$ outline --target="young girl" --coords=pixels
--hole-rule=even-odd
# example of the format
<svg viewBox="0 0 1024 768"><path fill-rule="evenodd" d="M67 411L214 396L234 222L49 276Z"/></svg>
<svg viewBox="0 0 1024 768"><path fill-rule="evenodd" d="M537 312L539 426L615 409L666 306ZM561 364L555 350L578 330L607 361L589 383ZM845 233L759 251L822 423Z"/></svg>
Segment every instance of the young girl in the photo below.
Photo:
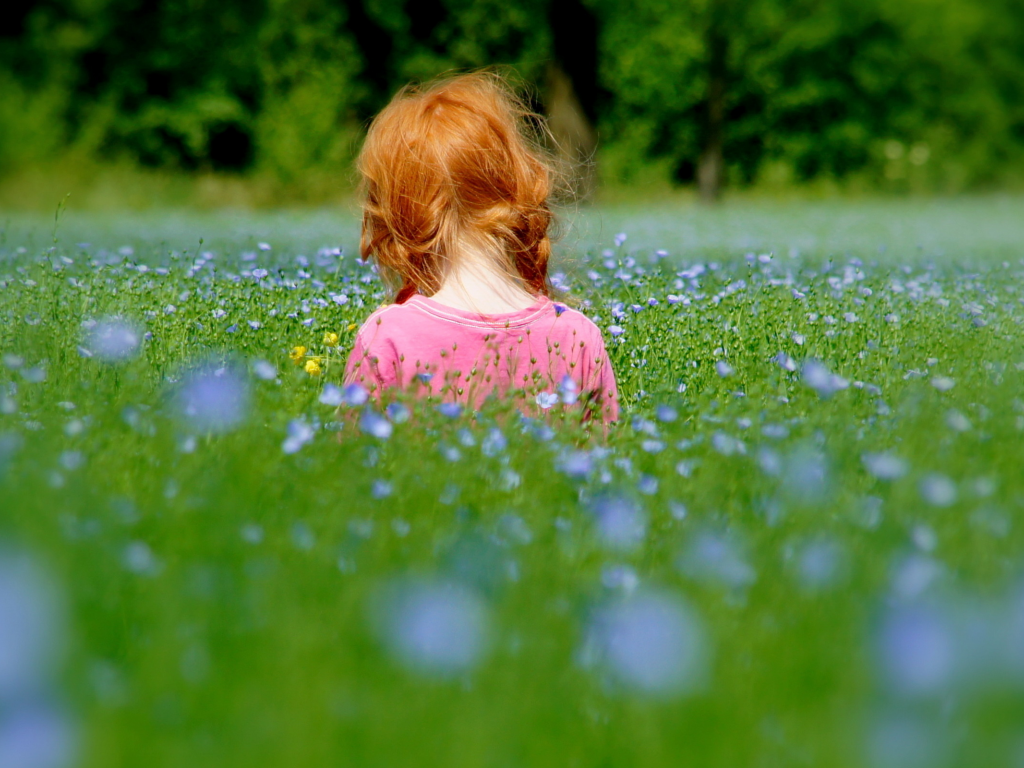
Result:
<svg viewBox="0 0 1024 768"><path fill-rule="evenodd" d="M616 381L598 328L582 314L551 300L548 278L551 170L542 151L530 140L526 125L528 114L497 75L476 73L445 79L422 89L403 88L372 123L358 161L365 196L361 244L363 260L372 258L394 301L373 312L358 332L346 366L345 383L360 383L376 398L392 387L477 408L490 396L523 398L520 410L534 414L553 408L580 408L582 419L616 420L618 413Z"/></svg>

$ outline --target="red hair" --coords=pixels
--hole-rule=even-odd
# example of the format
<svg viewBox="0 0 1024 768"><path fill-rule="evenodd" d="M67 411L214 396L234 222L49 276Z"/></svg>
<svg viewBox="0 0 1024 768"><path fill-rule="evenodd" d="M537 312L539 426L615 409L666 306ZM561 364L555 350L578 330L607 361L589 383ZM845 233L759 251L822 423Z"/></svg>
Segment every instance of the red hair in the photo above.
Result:
<svg viewBox="0 0 1024 768"><path fill-rule="evenodd" d="M423 87L406 86L372 122L357 162L364 200L360 249L363 260L373 258L396 303L402 303L419 291L429 296L438 290L461 247L469 243L495 254L512 281L521 283L530 293L549 295L547 272L551 248L548 230L553 219L549 204L554 167L530 128L539 118L524 107L501 77L488 72L454 76Z"/></svg>

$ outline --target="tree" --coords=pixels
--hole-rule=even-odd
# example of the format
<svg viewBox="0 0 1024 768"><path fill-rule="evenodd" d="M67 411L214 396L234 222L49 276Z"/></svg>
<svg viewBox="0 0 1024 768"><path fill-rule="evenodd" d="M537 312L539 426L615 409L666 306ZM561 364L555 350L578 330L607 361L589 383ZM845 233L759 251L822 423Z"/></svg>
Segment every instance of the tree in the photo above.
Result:
<svg viewBox="0 0 1024 768"><path fill-rule="evenodd" d="M574 170L574 192L577 199L586 199L592 196L596 187L595 158L598 147L598 136L595 126L603 95L598 84L598 18L592 9L579 0L557 0L549 4L548 19L552 37L552 52L545 79L543 107L548 117L548 124L563 160Z"/></svg>
<svg viewBox="0 0 1024 768"><path fill-rule="evenodd" d="M729 39L729 4L724 0L712 0L705 14L705 41L706 93L704 98L697 174L700 196L705 202L712 203L718 201L724 179L724 147L727 115Z"/></svg>
<svg viewBox="0 0 1024 768"><path fill-rule="evenodd" d="M125 158L141 165L195 171L264 174L317 199L342 183L365 123L401 85L452 70L501 65L535 87L529 94L534 107L546 111L566 160L592 174L596 152L605 178L628 183L653 174L698 187L704 200L716 200L723 187L766 179L853 179L890 188L958 188L1009 180L1024 167L1024 6L1019 0L548 0L395 0L47 0L35 3L16 0L0 33L0 170L43 161L71 147L102 159ZM584 174L581 192L593 186Z"/></svg>

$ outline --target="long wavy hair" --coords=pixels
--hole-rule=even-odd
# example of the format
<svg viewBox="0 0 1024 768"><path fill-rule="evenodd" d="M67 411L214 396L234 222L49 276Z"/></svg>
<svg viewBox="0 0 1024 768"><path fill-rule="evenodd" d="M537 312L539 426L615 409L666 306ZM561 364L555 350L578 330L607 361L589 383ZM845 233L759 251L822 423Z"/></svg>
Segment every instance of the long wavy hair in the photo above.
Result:
<svg viewBox="0 0 1024 768"><path fill-rule="evenodd" d="M422 86L405 86L372 121L357 162L364 204L360 249L363 260L373 259L395 303L402 303L418 292L429 296L436 292L466 245L493 255L510 280L533 294L549 295L548 270L552 216L549 201L557 173L555 160L543 149L543 120L528 109L502 76L489 71L450 76Z"/></svg>

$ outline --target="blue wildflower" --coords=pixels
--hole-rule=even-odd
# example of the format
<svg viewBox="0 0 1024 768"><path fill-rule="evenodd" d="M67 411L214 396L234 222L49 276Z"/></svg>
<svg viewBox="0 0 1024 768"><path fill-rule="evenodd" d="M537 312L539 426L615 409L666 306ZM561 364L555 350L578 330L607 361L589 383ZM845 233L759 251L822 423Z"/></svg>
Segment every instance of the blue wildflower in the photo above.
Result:
<svg viewBox="0 0 1024 768"><path fill-rule="evenodd" d="M288 425L287 431L288 435L282 445L282 450L287 454L293 454L302 448L302 446L311 441L315 434L313 427L301 419L294 419Z"/></svg>
<svg viewBox="0 0 1024 768"><path fill-rule="evenodd" d="M387 406L386 413L393 423L404 423L410 418L410 410L403 404L399 402L393 402Z"/></svg>
<svg viewBox="0 0 1024 768"><path fill-rule="evenodd" d="M342 389L333 384L326 384L319 398L319 403L334 407L342 405L345 399Z"/></svg>
<svg viewBox="0 0 1024 768"><path fill-rule="evenodd" d="M460 404L452 402L446 402L448 403L443 403L437 406L437 410L443 415L449 418L454 419L460 416L462 412L462 407Z"/></svg>
<svg viewBox="0 0 1024 768"><path fill-rule="evenodd" d="M677 419L678 415L677 411L669 405L660 405L656 410L656 418L662 422L673 422Z"/></svg>
<svg viewBox="0 0 1024 768"><path fill-rule="evenodd" d="M541 409L546 410L558 403L559 399L558 393L541 392L536 395L536 403Z"/></svg>
<svg viewBox="0 0 1024 768"><path fill-rule="evenodd" d="M559 393L563 402L568 405L574 404L578 398L578 385L567 373L563 378L559 385Z"/></svg>
<svg viewBox="0 0 1024 768"><path fill-rule="evenodd" d="M507 440L501 430L493 426L481 443L481 451L487 456L492 457L504 452L507 447Z"/></svg>
<svg viewBox="0 0 1024 768"><path fill-rule="evenodd" d="M368 398L368 391L360 384L356 383L352 383L344 387L342 394L341 404L352 406L360 406L367 402Z"/></svg>
<svg viewBox="0 0 1024 768"><path fill-rule="evenodd" d="M387 439L392 435L393 425L384 416L369 408L364 412L360 421L360 428L363 432L379 439Z"/></svg>
<svg viewBox="0 0 1024 768"><path fill-rule="evenodd" d="M562 456L556 467L567 476L577 478L584 478L590 475L593 469L593 462L591 454L586 451L571 451Z"/></svg>

